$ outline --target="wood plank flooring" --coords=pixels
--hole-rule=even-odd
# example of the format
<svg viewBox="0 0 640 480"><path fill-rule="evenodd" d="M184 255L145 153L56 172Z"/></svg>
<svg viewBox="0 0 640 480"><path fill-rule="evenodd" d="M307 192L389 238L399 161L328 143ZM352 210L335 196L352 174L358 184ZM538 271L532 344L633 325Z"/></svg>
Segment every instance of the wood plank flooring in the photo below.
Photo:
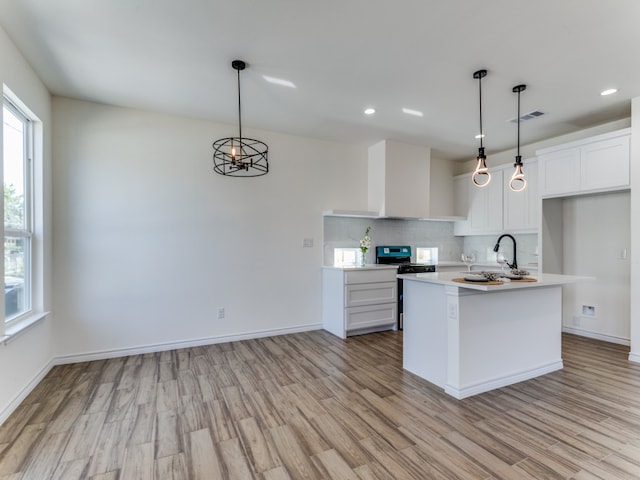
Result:
<svg viewBox="0 0 640 480"><path fill-rule="evenodd" d="M55 367L0 429L0 480L87 479L100 480L169 479L248 479L271 480L296 479L507 479L640 479L640 365L627 362L628 348L568 335L563 336L564 370L459 402L402 369L402 333L386 332L341 340L323 331L311 332Z"/></svg>

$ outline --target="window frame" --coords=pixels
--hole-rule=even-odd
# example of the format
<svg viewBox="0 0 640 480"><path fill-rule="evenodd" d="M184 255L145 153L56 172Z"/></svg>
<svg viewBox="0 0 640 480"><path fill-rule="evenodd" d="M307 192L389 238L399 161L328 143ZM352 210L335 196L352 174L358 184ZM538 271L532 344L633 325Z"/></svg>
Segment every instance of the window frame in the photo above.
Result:
<svg viewBox="0 0 640 480"><path fill-rule="evenodd" d="M40 260L41 252L36 251L38 247L38 232L43 233L37 224L38 218L36 214L37 202L42 200L42 195L36 191L36 155L41 154L42 139L37 138L42 135L42 126L40 120L20 100L7 86L3 84L3 130L0 142L3 167L0 171L4 186L4 107L23 121L25 126L24 139L23 179L24 183L24 224L22 229L10 228L5 228L3 220L3 242L5 237L22 238L24 243L25 276L24 281L25 309L11 318L5 318L5 302L2 302L2 321L0 321L0 339L5 341L45 317L48 312L43 311L38 313L37 309L41 309L43 292L34 290L42 287L42 278L44 274ZM2 265L3 279L5 270L5 261ZM4 196L2 202L4 216Z"/></svg>

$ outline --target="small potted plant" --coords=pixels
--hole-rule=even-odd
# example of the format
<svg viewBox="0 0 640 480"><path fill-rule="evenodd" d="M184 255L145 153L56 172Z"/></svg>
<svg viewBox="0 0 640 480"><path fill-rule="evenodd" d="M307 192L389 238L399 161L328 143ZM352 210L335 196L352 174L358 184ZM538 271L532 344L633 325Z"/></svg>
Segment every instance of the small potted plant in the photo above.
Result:
<svg viewBox="0 0 640 480"><path fill-rule="evenodd" d="M360 240L361 260L360 264L364 267L366 264L366 254L368 250L371 246L371 239L369 235L372 227L368 226L365 232L365 236Z"/></svg>

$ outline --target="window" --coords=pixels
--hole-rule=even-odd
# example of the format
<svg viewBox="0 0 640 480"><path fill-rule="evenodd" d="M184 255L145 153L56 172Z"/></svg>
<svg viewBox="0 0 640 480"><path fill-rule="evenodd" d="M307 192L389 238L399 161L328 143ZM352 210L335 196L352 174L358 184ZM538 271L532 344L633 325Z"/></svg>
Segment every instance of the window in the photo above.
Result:
<svg viewBox="0 0 640 480"><path fill-rule="evenodd" d="M357 266L360 264L360 248L334 248L334 266L338 267Z"/></svg>
<svg viewBox="0 0 640 480"><path fill-rule="evenodd" d="M416 262L426 264L438 264L438 247L416 247Z"/></svg>
<svg viewBox="0 0 640 480"><path fill-rule="evenodd" d="M32 158L33 144L32 121L5 96L3 103L3 168L4 190L4 250L5 322L9 322L31 312L32 276L31 263L32 257L33 218L32 211L33 202L31 181L32 177Z"/></svg>

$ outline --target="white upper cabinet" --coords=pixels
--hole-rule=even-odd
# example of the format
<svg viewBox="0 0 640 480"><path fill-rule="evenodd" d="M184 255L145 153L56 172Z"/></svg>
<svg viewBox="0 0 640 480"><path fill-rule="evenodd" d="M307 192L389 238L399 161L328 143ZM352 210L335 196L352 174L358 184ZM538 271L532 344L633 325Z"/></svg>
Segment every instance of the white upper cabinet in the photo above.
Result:
<svg viewBox="0 0 640 480"><path fill-rule="evenodd" d="M504 199L503 212L503 230L506 232L514 232L537 231L539 224L540 215L539 211L540 207L540 203L538 191L538 163L536 159L523 160L523 171L527 180L527 186L525 190L521 192L515 192L510 189L508 183L513 172L507 169L503 171L504 180L503 183Z"/></svg>
<svg viewBox="0 0 640 480"><path fill-rule="evenodd" d="M552 195L578 191L580 187L580 151L577 147L576 149L563 150L540 155L540 163L539 170L541 195Z"/></svg>
<svg viewBox="0 0 640 480"><path fill-rule="evenodd" d="M581 148L581 168L580 177L582 190L589 190L613 187L625 187L629 185L630 179L630 134L624 136L592 143Z"/></svg>
<svg viewBox="0 0 640 480"><path fill-rule="evenodd" d="M455 178L454 183L456 194L456 214L466 217L466 220L454 222L454 235L477 235L498 234L503 232L520 233L536 233L539 222L539 208L537 160L533 158L523 160L523 168L527 181L527 188L521 192L514 192L510 190L508 183L513 172L513 165L507 165L489 169L493 178L487 187L480 188L475 186L471 180L471 174L460 175Z"/></svg>
<svg viewBox="0 0 640 480"><path fill-rule="evenodd" d="M540 196L546 197L629 188L630 148L630 128L617 131L578 141L543 149L537 152L539 161L539 180Z"/></svg>
<svg viewBox="0 0 640 480"><path fill-rule="evenodd" d="M469 218L471 232L486 232L501 231L503 224L503 176L502 171L493 170L491 182L486 187L478 188L469 181L469 197L470 201L469 208Z"/></svg>
<svg viewBox="0 0 640 480"><path fill-rule="evenodd" d="M467 220L454 222L454 235L475 235L498 232L502 231L503 221L503 191L502 187L503 179L502 171L494 169L491 172L492 178L489 185L481 188L474 185L469 174L456 177L456 186L461 190L465 190L459 196L459 201L463 201L466 196L466 208L462 205L457 207Z"/></svg>

